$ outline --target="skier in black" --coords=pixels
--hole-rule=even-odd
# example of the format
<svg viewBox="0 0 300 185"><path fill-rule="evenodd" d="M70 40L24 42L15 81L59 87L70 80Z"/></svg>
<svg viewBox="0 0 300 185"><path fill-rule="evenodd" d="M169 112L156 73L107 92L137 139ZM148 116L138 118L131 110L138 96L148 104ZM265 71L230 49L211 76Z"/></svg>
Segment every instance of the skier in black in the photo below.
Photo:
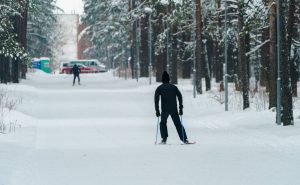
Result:
<svg viewBox="0 0 300 185"><path fill-rule="evenodd" d="M183 111L182 96L179 90L176 86L169 83L170 79L169 74L165 71L162 76L162 80L163 84L158 87L155 92L155 105L156 115L157 117L161 116L160 129L162 139L161 144L166 144L167 138L168 137L167 122L168 116L171 115L171 117L174 123L180 139L181 139L181 141L187 144L190 144L188 140L187 141L187 136L184 128L182 124L181 123L179 115L183 115ZM159 97L161 97L161 105L162 111L160 115L159 104ZM177 103L177 99L175 98L178 98L179 104L179 112L178 114Z"/></svg>
<svg viewBox="0 0 300 185"><path fill-rule="evenodd" d="M74 87L76 78L78 78L78 83L80 86L80 76L79 78L80 71L79 67L75 64L72 69L74 77L73 80L73 85Z"/></svg>

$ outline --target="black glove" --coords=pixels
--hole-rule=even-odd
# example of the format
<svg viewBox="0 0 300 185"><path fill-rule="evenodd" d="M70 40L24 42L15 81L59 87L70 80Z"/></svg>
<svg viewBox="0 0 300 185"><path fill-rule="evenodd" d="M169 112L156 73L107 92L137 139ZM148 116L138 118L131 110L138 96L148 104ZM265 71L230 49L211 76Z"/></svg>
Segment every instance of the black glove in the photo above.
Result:
<svg viewBox="0 0 300 185"><path fill-rule="evenodd" d="M161 113L160 115L160 111L156 111L156 116L159 117L160 117Z"/></svg>
<svg viewBox="0 0 300 185"><path fill-rule="evenodd" d="M183 108L179 109L179 115L183 115L183 109L181 109Z"/></svg>

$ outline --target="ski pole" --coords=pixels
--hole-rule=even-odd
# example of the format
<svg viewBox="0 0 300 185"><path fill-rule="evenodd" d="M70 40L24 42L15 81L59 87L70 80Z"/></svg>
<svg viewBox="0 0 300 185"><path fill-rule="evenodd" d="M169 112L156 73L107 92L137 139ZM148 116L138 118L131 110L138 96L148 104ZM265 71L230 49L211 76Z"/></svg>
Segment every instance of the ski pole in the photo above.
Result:
<svg viewBox="0 0 300 185"><path fill-rule="evenodd" d="M156 139L155 144L157 144L158 134L159 120L159 116L157 119L157 124L156 135Z"/></svg>
<svg viewBox="0 0 300 185"><path fill-rule="evenodd" d="M183 118L181 114L180 119L181 119L180 122L181 120L182 132L182 141L184 144L184 138L185 140L184 135L185 137L184 131L183 122Z"/></svg>

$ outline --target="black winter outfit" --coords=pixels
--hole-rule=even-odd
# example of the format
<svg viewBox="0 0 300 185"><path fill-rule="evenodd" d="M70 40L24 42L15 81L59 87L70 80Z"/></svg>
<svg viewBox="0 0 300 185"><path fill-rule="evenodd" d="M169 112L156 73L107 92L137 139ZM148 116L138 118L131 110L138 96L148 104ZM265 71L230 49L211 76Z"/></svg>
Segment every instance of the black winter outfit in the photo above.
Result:
<svg viewBox="0 0 300 185"><path fill-rule="evenodd" d="M170 115L173 121L177 131L180 139L184 142L188 141L187 140L187 136L184 128L180 121L179 114L182 115L183 104L182 103L182 96L179 90L175 85L169 84L169 76L165 71L162 78L163 84L158 87L155 92L155 106L156 114L159 118L160 114L159 105L159 99L161 96L161 109L162 107L161 117L160 128L161 136L164 143L167 139L168 135L167 124L167 120L169 116ZM179 112L178 114L177 103L177 98L179 102Z"/></svg>
<svg viewBox="0 0 300 185"><path fill-rule="evenodd" d="M79 78L80 71L79 67L75 64L72 69L74 77L73 80L73 85L74 87L76 78L78 78L78 84L80 84L80 76Z"/></svg>

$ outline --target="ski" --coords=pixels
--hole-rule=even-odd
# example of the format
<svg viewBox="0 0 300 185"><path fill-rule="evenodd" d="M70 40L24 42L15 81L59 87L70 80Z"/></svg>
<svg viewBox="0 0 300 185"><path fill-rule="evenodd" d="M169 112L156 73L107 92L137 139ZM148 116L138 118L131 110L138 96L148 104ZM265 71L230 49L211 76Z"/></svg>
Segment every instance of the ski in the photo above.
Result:
<svg viewBox="0 0 300 185"><path fill-rule="evenodd" d="M193 142L189 142L183 143L183 145L187 145L196 144L196 142L194 140Z"/></svg>
<svg viewBox="0 0 300 185"><path fill-rule="evenodd" d="M196 144L196 142L190 142L178 144L164 143L160 143L162 142L159 143L155 143L155 145L189 145Z"/></svg>

